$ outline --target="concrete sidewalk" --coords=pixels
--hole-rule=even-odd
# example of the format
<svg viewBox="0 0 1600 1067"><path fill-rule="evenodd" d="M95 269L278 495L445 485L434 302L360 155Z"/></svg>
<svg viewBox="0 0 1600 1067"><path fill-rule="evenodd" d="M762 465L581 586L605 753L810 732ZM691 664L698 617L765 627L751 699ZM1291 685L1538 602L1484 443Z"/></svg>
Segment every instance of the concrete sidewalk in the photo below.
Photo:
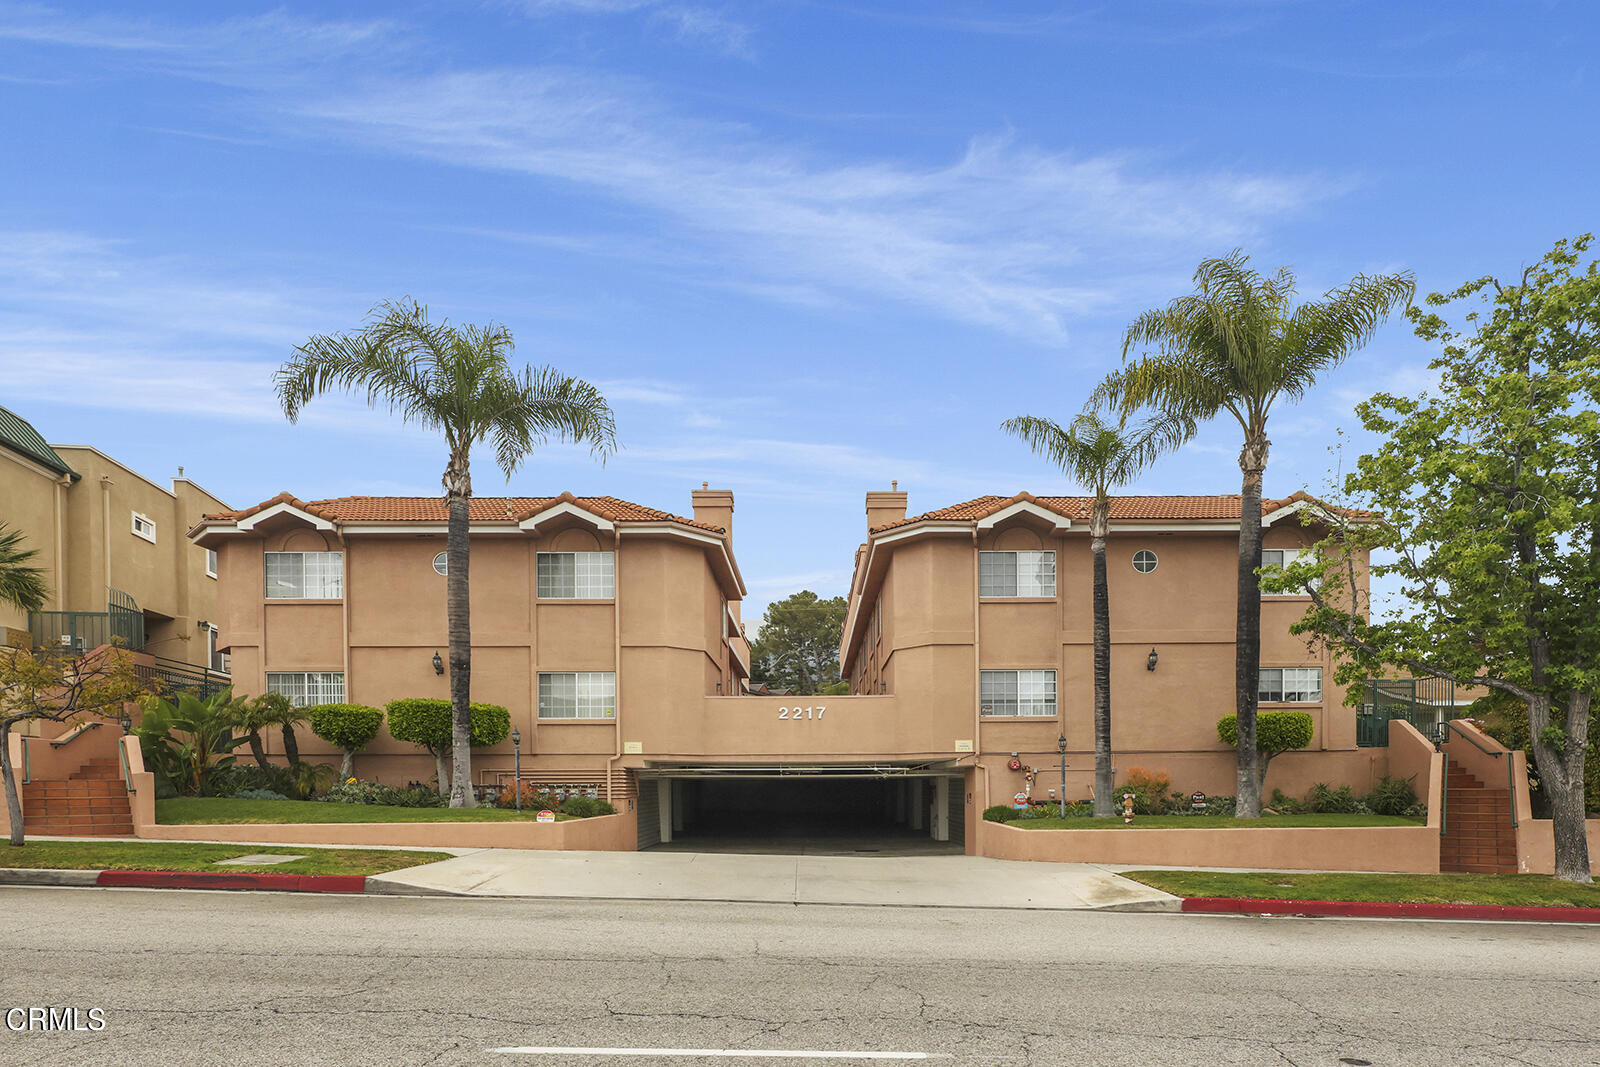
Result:
<svg viewBox="0 0 1600 1067"><path fill-rule="evenodd" d="M772 903L1070 910L1179 911L1179 899L1091 864L1015 862L964 856L858 857L667 852L572 852L484 849L448 860L368 878L368 892L430 892L479 897L499 897L721 901Z"/></svg>

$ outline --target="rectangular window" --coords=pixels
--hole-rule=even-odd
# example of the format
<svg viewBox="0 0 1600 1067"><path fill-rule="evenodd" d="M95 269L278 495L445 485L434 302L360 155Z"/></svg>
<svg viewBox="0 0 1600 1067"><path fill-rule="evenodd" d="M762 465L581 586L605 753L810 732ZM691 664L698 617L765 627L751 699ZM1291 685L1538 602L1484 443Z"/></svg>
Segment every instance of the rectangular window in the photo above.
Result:
<svg viewBox="0 0 1600 1067"><path fill-rule="evenodd" d="M218 573L217 569L218 561L217 551L212 549L206 549L206 567L205 572L208 577L216 578Z"/></svg>
<svg viewBox="0 0 1600 1067"><path fill-rule="evenodd" d="M267 598L306 599L342 599L343 552L265 552L265 594Z"/></svg>
<svg viewBox="0 0 1600 1067"><path fill-rule="evenodd" d="M610 551L597 552L541 552L537 554L537 594L538 598L609 599L614 598L614 553Z"/></svg>
<svg viewBox="0 0 1600 1067"><path fill-rule="evenodd" d="M538 716L545 719L609 719L615 717L616 699L616 675L612 672L540 672L539 677Z"/></svg>
<svg viewBox="0 0 1600 1067"><path fill-rule="evenodd" d="M1056 589L1055 551L980 551L979 556L979 596L984 597L1054 597Z"/></svg>
<svg viewBox="0 0 1600 1067"><path fill-rule="evenodd" d="M1262 554L1262 570L1273 569L1282 569L1293 563L1301 557L1308 557L1313 554L1311 549L1263 549ZM1303 591L1297 590L1290 593L1264 593L1265 596L1286 595L1304 595Z"/></svg>
<svg viewBox="0 0 1600 1067"><path fill-rule="evenodd" d="M301 707L344 702L345 698L344 674L340 672L267 672L266 685L269 691L279 693L287 697L294 706Z"/></svg>
<svg viewBox="0 0 1600 1067"><path fill-rule="evenodd" d="M982 714L992 716L1012 716L1053 717L1056 713L1056 672L1052 670L1010 670L994 671L980 671L980 701Z"/></svg>
<svg viewBox="0 0 1600 1067"><path fill-rule="evenodd" d="M157 539L156 535L157 529L155 522L147 516L140 513L132 512L131 533L154 544Z"/></svg>
<svg viewBox="0 0 1600 1067"><path fill-rule="evenodd" d="M1322 668L1260 668L1257 698L1263 702L1319 703L1322 699Z"/></svg>

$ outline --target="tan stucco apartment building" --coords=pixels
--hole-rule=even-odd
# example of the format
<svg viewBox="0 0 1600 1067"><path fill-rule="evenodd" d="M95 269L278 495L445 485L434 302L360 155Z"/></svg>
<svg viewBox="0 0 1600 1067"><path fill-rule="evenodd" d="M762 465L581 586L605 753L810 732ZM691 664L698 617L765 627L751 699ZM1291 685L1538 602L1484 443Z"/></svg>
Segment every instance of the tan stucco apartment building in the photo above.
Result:
<svg viewBox="0 0 1600 1067"><path fill-rule="evenodd" d="M850 696L751 695L748 645L739 610L745 587L733 552L733 494L704 487L691 493L691 517L606 497L478 497L471 504L474 699L506 705L521 736L524 781L592 791L637 814L640 847L756 822L777 832L876 822L958 847L983 809L1029 788L1040 798L1059 780L1058 736L1067 738L1067 797L1088 797L1092 780L1091 633L1087 501L1062 497L986 497L907 518L905 492L867 494L867 539L856 556L841 658ZM247 510L211 513L190 532L196 544L217 554L223 603L217 616L239 692L278 690L305 704L346 700L380 706L398 697L446 697L445 510L438 498L349 497L305 502L284 493ZM1233 752L1216 738L1216 720L1232 711L1238 497L1124 497L1113 508L1110 548L1116 766L1167 772L1179 790L1232 793ZM1298 792L1314 781L1366 783L1385 770L1383 749L1357 747L1355 716L1331 685L1331 663L1288 633L1305 600L1287 595L1263 603L1262 707L1308 710L1317 724L1312 751L1280 757L1268 785ZM1265 502L1267 563L1279 562L1317 539L1315 502L1300 496ZM383 735L356 759L360 776L398 783L432 779L431 757ZM508 782L515 758L510 741L475 755L476 785ZM302 752L334 758L303 738Z"/></svg>
<svg viewBox="0 0 1600 1067"><path fill-rule="evenodd" d="M89 649L116 637L156 658L196 668L225 670L225 658L216 648L217 577L214 555L192 543L185 533L203 514L227 508L224 502L180 474L164 487L91 446L50 444L22 417L0 406L0 522L22 533L25 547L39 550L33 563L43 570L50 595L44 611L31 614L0 604L0 635L6 644L43 643Z"/></svg>

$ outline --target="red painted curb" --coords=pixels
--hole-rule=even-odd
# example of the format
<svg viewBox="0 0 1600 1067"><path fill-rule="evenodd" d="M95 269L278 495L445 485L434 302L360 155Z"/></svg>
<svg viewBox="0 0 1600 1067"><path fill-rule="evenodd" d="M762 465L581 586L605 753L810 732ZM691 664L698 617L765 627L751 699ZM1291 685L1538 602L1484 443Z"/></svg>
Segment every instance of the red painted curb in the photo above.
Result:
<svg viewBox="0 0 1600 1067"><path fill-rule="evenodd" d="M365 891L366 876L306 875L282 873L216 873L107 870L99 873L97 884L103 886L159 888L182 888L316 892L361 893Z"/></svg>
<svg viewBox="0 0 1600 1067"><path fill-rule="evenodd" d="M1296 900L1249 898L1192 897L1182 900L1182 912L1222 914L1276 914L1339 917L1343 916L1448 919L1474 919L1600 923L1600 908L1549 906L1531 906Z"/></svg>

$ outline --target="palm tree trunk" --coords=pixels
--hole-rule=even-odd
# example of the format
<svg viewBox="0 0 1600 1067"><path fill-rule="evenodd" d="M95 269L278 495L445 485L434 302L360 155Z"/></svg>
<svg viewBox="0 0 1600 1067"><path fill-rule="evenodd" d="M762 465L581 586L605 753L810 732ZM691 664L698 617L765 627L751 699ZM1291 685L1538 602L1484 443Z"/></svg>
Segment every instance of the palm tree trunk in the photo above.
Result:
<svg viewBox="0 0 1600 1067"><path fill-rule="evenodd" d="M1095 773L1094 814L1098 817L1109 817L1115 814L1114 792L1115 786L1111 739L1109 600L1106 555L1109 504L1097 500L1091 520L1093 565L1093 656Z"/></svg>
<svg viewBox="0 0 1600 1067"><path fill-rule="evenodd" d="M284 721L281 726L285 753L288 764L292 766L300 761L297 742L292 722Z"/></svg>
<svg viewBox="0 0 1600 1067"><path fill-rule="evenodd" d="M475 807L475 799L472 794L470 693L471 647L469 587L469 518L470 480L465 452L453 454L444 479L448 508L447 558L447 606L450 696L452 704L452 755L450 807Z"/></svg>
<svg viewBox="0 0 1600 1067"><path fill-rule="evenodd" d="M259 730L251 730L248 735L249 744L253 757L260 768L267 768L269 764Z"/></svg>
<svg viewBox="0 0 1600 1067"><path fill-rule="evenodd" d="M1240 457L1242 480L1238 565L1236 630L1237 818L1259 818L1263 783L1258 769L1257 716L1259 693L1261 604L1258 573L1262 556L1261 495L1269 444L1263 431L1250 431Z"/></svg>
<svg viewBox="0 0 1600 1067"><path fill-rule="evenodd" d="M9 820L9 845L21 847L24 843L23 817L14 769L10 758L9 739L11 728L9 723L0 723L0 776L3 776L5 799Z"/></svg>

